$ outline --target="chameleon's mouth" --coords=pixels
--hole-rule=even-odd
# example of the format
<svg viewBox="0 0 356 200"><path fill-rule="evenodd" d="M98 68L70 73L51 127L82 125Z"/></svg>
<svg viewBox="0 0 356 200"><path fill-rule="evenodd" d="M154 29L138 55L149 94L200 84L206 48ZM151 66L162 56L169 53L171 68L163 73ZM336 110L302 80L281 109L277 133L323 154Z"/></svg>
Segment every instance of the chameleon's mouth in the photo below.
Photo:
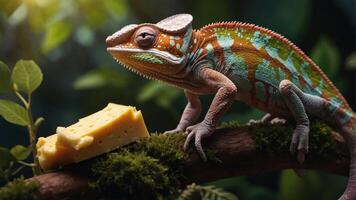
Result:
<svg viewBox="0 0 356 200"><path fill-rule="evenodd" d="M108 47L107 50L109 52L112 54L117 53L127 52L128 53L148 53L161 58L166 61L170 63L170 64L177 65L185 64L186 60L187 60L185 55L181 56L183 57L178 57L168 53L169 52L160 51L156 49L150 49L146 50L138 49L132 49L124 48L117 46L113 47Z"/></svg>

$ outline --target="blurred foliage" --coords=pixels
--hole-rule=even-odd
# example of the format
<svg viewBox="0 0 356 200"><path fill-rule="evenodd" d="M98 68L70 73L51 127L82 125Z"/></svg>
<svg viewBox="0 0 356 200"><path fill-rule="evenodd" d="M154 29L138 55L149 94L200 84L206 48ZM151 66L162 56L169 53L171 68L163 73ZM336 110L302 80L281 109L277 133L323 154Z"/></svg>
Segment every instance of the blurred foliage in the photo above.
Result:
<svg viewBox="0 0 356 200"><path fill-rule="evenodd" d="M286 170L281 173L279 184L281 199L299 200L302 199L317 199L330 200L337 199L341 195L343 191L343 187L340 187L340 183L346 184L346 178L342 177L335 176L329 175L320 176L321 174L317 172L313 171L309 171L302 177L298 177L293 170Z"/></svg>
<svg viewBox="0 0 356 200"><path fill-rule="evenodd" d="M62 43L67 40L67 39L70 35L72 31L72 27L70 23L65 21L58 21L50 26L46 32L44 38L43 42L41 47L43 52L46 53L50 52L52 50Z"/></svg>
<svg viewBox="0 0 356 200"><path fill-rule="evenodd" d="M298 200L299 199L318 199L320 198L320 194L318 194L317 189L320 188L321 183L316 173L315 172L311 172L307 173L308 174L303 177L303 179L297 176L294 171L290 170L286 170L281 173L280 182L280 190L282 199Z"/></svg>
<svg viewBox="0 0 356 200"><path fill-rule="evenodd" d="M343 91L345 89L346 85L346 81L342 77L338 76L341 62L340 54L338 49L328 37L324 35L322 35L312 49L310 55L311 59L320 67L335 84L339 90Z"/></svg>
<svg viewBox="0 0 356 200"><path fill-rule="evenodd" d="M167 16L181 12L192 13L194 17L194 27L198 28L209 23L219 21L245 21L263 26L280 33L293 41L316 62L337 86L354 109L356 105L356 55L356 3L352 0L320 1L304 0L298 1L273 0L267 1L257 0L245 1L223 0L218 1L210 0L99 0L0 0L0 59L12 66L19 59L33 59L42 66L45 79L34 101L34 114L47 117L47 121L39 135L47 135L54 132L56 127L71 124L80 117L93 112L110 102L134 105L143 111L146 124L151 131L162 131L174 128L186 103L183 93L178 89L157 82L144 80L121 67L106 53L105 38L126 24L146 22L155 22ZM286 171L281 174L277 173L249 178L233 178L215 183L237 194L242 199L315 199L336 199L345 186L345 178L317 173L308 173L304 181L294 176L292 172ZM28 142L24 136L16 133L24 130L11 125L0 119L0 145L9 148L19 143L24 144ZM239 124L243 124L252 118L257 119L264 114L236 101L223 120L238 120ZM10 70L0 63L0 90L9 92L12 88L8 78ZM202 100L204 111L209 107L212 96L203 96ZM10 95L1 93L0 98L15 99Z"/></svg>
<svg viewBox="0 0 356 200"><path fill-rule="evenodd" d="M329 38L325 36L321 36L315 45L312 49L310 56L315 63L322 67L323 71L330 77L335 77L337 76L340 63L340 55L338 50Z"/></svg>
<svg viewBox="0 0 356 200"><path fill-rule="evenodd" d="M176 88L173 88L163 84L159 82L151 82L147 84L139 91L139 93L137 99L139 103L143 103L148 101L152 101L156 103L158 106L166 109L172 112L176 111L175 110L174 99L176 99L181 93L181 91Z"/></svg>
<svg viewBox="0 0 356 200"><path fill-rule="evenodd" d="M348 56L346 60L346 68L350 70L356 70L356 52L354 52Z"/></svg>
<svg viewBox="0 0 356 200"><path fill-rule="evenodd" d="M39 189L39 185L35 182L26 182L21 178L20 178L10 182L5 186L1 188L0 189L0 199L3 200L40 200L44 198L40 196Z"/></svg>
<svg viewBox="0 0 356 200"><path fill-rule="evenodd" d="M245 177L241 177L237 178L229 178L222 180L210 183L208 183L219 187L224 188L228 191L233 192L231 193L237 194L238 198L244 200L257 200L261 199L268 200L274 200L278 199L278 197L277 193L265 187L260 186L256 184L251 184L249 180Z"/></svg>
<svg viewBox="0 0 356 200"><path fill-rule="evenodd" d="M25 161L30 155L32 151L32 147L25 147L21 145L17 145L9 149L2 147L0 147L0 186L1 186L10 181L17 176L18 176L22 169L26 167L26 166L30 167L33 166L29 163L25 162Z"/></svg>
<svg viewBox="0 0 356 200"><path fill-rule="evenodd" d="M119 73L115 69L111 68L106 68L102 67L100 68L96 68L81 76L74 82L74 88L78 90L93 89L101 89L105 87L106 86L112 86L119 89L123 89L128 86L128 81L127 77Z"/></svg>
<svg viewBox="0 0 356 200"><path fill-rule="evenodd" d="M250 1L244 9L241 9L241 14L245 20L260 25L267 27L272 30L276 31L284 35L294 41L298 41L305 34L305 30L310 22L309 18L311 14L311 6L312 2L308 0L291 1L281 0L271 0L269 1ZM268 20L265 19L268 18Z"/></svg>
<svg viewBox="0 0 356 200"><path fill-rule="evenodd" d="M225 191L220 188L216 188L216 187L212 185L208 186L203 186L197 185L194 183L192 184L187 186L187 187L181 194L178 199L179 200L238 200L238 198L233 194Z"/></svg>
<svg viewBox="0 0 356 200"><path fill-rule="evenodd" d="M11 91L11 74L10 70L6 64L1 61L0 62L0 92L7 92Z"/></svg>
<svg viewBox="0 0 356 200"><path fill-rule="evenodd" d="M42 33L41 45L41 49L44 54L47 54L69 39L74 32L78 32L80 36L78 40L82 43L85 44L92 42L90 39L91 32L93 31L105 23L108 17L112 17L114 19L120 19L126 12L126 2L122 0L104 0L99 3L97 1L89 0L70 0L66 1L56 0L1 0L0 4L0 8L8 17L8 21L9 25L16 26L20 25L25 22L29 25L30 30L36 33ZM82 34L84 38L81 38Z"/></svg>

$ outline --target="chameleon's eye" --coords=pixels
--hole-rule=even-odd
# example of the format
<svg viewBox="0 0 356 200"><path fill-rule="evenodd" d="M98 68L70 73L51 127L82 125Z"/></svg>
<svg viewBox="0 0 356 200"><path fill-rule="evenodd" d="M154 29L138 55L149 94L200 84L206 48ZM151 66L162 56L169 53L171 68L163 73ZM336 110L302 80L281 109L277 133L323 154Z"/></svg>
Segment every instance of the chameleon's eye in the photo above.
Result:
<svg viewBox="0 0 356 200"><path fill-rule="evenodd" d="M154 44L156 36L156 32L153 28L149 27L143 27L139 29L138 29L135 35L135 41L140 48L148 48L152 46Z"/></svg>

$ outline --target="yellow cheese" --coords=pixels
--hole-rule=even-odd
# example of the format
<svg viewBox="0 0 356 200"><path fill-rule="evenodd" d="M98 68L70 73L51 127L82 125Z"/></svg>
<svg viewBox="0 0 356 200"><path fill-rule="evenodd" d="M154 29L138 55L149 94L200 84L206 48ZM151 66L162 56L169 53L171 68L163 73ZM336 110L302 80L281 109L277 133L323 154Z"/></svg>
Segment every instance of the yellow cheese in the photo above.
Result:
<svg viewBox="0 0 356 200"><path fill-rule="evenodd" d="M70 157L67 155L71 154L71 149L62 146L56 145L57 141L57 133L46 138L42 137L40 137L37 143L37 156L42 169L46 169L44 170L55 168L55 167L64 165L72 162Z"/></svg>
<svg viewBox="0 0 356 200"><path fill-rule="evenodd" d="M141 138L149 137L141 112L130 106L126 106L109 103L107 107L100 111L79 120L79 122L68 127L57 127L57 134L44 138L40 138L37 144L38 150L38 156L42 169L49 169L70 163L82 161L110 151L137 140Z"/></svg>

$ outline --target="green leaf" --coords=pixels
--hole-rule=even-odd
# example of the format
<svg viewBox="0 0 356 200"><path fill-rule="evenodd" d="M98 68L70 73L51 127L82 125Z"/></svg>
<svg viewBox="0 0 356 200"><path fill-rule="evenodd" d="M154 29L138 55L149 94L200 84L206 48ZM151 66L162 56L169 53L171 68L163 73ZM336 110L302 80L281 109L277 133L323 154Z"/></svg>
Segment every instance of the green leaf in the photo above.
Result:
<svg viewBox="0 0 356 200"><path fill-rule="evenodd" d="M321 36L316 45L313 48L310 55L313 61L320 66L320 67L332 80L336 78L340 64L340 54L338 49L337 48L330 39L325 36Z"/></svg>
<svg viewBox="0 0 356 200"><path fill-rule="evenodd" d="M20 91L27 92L25 93L30 94L37 89L40 85L43 79L43 75L40 68L39 67L34 61L30 60L19 60L16 64L13 70L12 75L12 79Z"/></svg>
<svg viewBox="0 0 356 200"><path fill-rule="evenodd" d="M115 19L119 19L124 18L122 17L126 15L128 9L127 8L127 2L124 0L104 0L103 2L106 10L110 13L110 15L114 17Z"/></svg>
<svg viewBox="0 0 356 200"><path fill-rule="evenodd" d="M37 129L38 131L39 128L45 120L43 117L40 117L36 119L34 125L36 130Z"/></svg>
<svg viewBox="0 0 356 200"><path fill-rule="evenodd" d="M10 151L6 148L0 147L0 168L5 168L9 166L10 162L15 161L15 158L11 155Z"/></svg>
<svg viewBox="0 0 356 200"><path fill-rule="evenodd" d="M217 199L226 200L238 200L238 199L235 195L215 186L210 185L206 186L201 186L194 183L192 184L187 186L187 188L182 192L178 198L178 200L185 200L200 199L219 200Z"/></svg>
<svg viewBox="0 0 356 200"><path fill-rule="evenodd" d="M11 123L16 124L21 126L25 126L29 124L29 120L25 108L18 104L7 100L1 100L0 98L0 115L6 120Z"/></svg>
<svg viewBox="0 0 356 200"><path fill-rule="evenodd" d="M137 99L140 102L145 102L153 100L156 104L162 107L167 108L172 108L174 99L178 97L181 92L180 90L171 87L158 82L150 82L144 86L141 90Z"/></svg>
<svg viewBox="0 0 356 200"><path fill-rule="evenodd" d="M30 27L33 32L44 32L48 29L50 25L60 18L66 16L70 13L63 14L65 13L59 11L67 11L71 9L69 8L73 8L73 3L63 4L63 2L61 1L54 0L50 0L48 1L44 1L40 3L38 1L35 3L26 4L27 11L26 14L26 20L28 23ZM62 15L59 17L60 12Z"/></svg>
<svg viewBox="0 0 356 200"><path fill-rule="evenodd" d="M32 150L30 146L29 147L25 147L21 145L17 145L12 148L11 148L10 152L17 160L21 161L27 159L29 155L30 155Z"/></svg>
<svg viewBox="0 0 356 200"><path fill-rule="evenodd" d="M95 1L85 1L87 2L83 3L86 8L85 9L85 16L84 14L85 24L92 28L93 29L99 28L101 26L106 22L107 18L107 12L104 7L102 1L99 6L98 3Z"/></svg>
<svg viewBox="0 0 356 200"><path fill-rule="evenodd" d="M356 52L353 52L353 53L349 55L346 59L346 69L352 70L356 70Z"/></svg>
<svg viewBox="0 0 356 200"><path fill-rule="evenodd" d="M65 21L59 21L54 23L46 30L45 36L41 46L42 52L46 54L56 48L69 38L70 35L72 31L72 26L69 22Z"/></svg>
<svg viewBox="0 0 356 200"><path fill-rule="evenodd" d="M249 188L248 193L247 193L245 198L243 199L254 200L261 200L259 199L268 200L274 200L278 199L278 195L264 187L258 186L251 186L253 187Z"/></svg>
<svg viewBox="0 0 356 200"><path fill-rule="evenodd" d="M295 174L290 170L286 170L281 173L280 182L280 192L283 200L284 199L289 199L293 200L302 199L303 195L301 192L303 192L303 190L302 185L303 187L302 179L301 179Z"/></svg>
<svg viewBox="0 0 356 200"><path fill-rule="evenodd" d="M294 171L290 170L284 170L281 174L279 185L280 189L281 199L295 200L306 199L318 199L318 195L319 197L321 196L317 194L322 191L320 190L322 189L320 179L317 173L310 171L305 175L301 178L296 175Z"/></svg>
<svg viewBox="0 0 356 200"><path fill-rule="evenodd" d="M0 0L0 11L4 12L7 16L9 16L21 5L22 1L20 0Z"/></svg>
<svg viewBox="0 0 356 200"><path fill-rule="evenodd" d="M9 68L6 64L1 61L0 62L0 92L7 92L11 91L11 73Z"/></svg>
<svg viewBox="0 0 356 200"><path fill-rule="evenodd" d="M74 35L77 42L84 46L88 47L88 46L92 45L95 41L95 36L94 31L89 28L88 26L83 25L77 28L76 27L75 35Z"/></svg>
<svg viewBox="0 0 356 200"><path fill-rule="evenodd" d="M122 75L118 73L118 71L112 68L105 67L101 67L92 70L85 74L79 77L74 83L74 88L78 90L93 89L99 88L107 86L112 86L118 88L122 88L126 87L127 83L127 77Z"/></svg>
<svg viewBox="0 0 356 200"><path fill-rule="evenodd" d="M157 96L160 92L162 90L163 84L161 84L157 82L149 82L148 84L144 85L144 86L141 90L138 97L137 98L139 102L145 102L150 100Z"/></svg>

